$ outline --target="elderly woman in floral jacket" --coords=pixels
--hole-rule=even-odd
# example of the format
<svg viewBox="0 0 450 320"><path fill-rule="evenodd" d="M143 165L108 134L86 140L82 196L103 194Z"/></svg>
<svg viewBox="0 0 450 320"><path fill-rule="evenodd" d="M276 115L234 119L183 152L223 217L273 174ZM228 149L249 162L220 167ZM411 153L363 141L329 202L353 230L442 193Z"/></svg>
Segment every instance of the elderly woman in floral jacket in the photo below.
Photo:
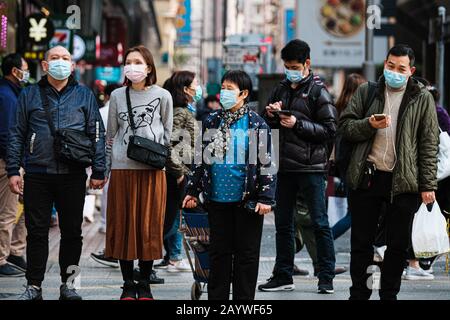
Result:
<svg viewBox="0 0 450 320"><path fill-rule="evenodd" d="M210 244L209 248L210 266L208 286L208 296L210 300L228 300L231 282L233 290L233 300L253 300L257 281L261 240L264 215L270 212L275 205L276 174L271 157L272 147L270 128L260 116L249 109L247 102L251 94L252 84L250 77L244 71L230 71L222 78L221 102L223 109L210 115L203 127L204 137L212 136L210 145L204 142L202 150L203 163L194 165L193 174L188 184L187 195L183 202L183 207L195 208L199 201L199 194L202 193L205 200L210 226Z"/></svg>

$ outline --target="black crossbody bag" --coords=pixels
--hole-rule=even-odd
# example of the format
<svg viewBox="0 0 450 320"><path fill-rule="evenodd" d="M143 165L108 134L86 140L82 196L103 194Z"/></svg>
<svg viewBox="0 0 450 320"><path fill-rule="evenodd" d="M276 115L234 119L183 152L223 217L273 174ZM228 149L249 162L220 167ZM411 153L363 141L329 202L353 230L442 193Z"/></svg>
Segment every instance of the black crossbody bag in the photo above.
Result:
<svg viewBox="0 0 450 320"><path fill-rule="evenodd" d="M130 94L130 89L128 86L126 89L126 95L129 119L133 134L130 138L127 153L128 158L147 165L155 169L162 170L166 166L166 162L169 155L169 148L152 140L146 138L140 137L136 135L136 129L133 116L132 109Z"/></svg>
<svg viewBox="0 0 450 320"><path fill-rule="evenodd" d="M53 122L49 107L49 101L44 89L45 88L40 87L40 93L43 106L51 133L54 139L53 147L56 160L57 160L75 167L87 168L93 165L93 161L95 154L95 145L93 142L84 131L62 128L64 129L56 129ZM86 131L87 129L87 123L86 125Z"/></svg>

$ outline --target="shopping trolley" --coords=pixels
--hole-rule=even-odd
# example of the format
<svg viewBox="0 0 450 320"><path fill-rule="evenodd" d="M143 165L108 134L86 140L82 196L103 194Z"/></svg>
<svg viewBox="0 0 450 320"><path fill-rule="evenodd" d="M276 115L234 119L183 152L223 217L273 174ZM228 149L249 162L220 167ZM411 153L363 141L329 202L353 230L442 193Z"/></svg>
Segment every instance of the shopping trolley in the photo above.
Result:
<svg viewBox="0 0 450 320"><path fill-rule="evenodd" d="M209 272L209 256L208 252L210 231L209 230L208 216L206 212L189 212L185 210L181 213L184 219L184 224L181 224L181 230L183 237L183 245L193 274L194 280L191 290L191 300L199 300L202 294L207 292L207 288ZM190 252L193 252L194 256L194 262L191 256Z"/></svg>

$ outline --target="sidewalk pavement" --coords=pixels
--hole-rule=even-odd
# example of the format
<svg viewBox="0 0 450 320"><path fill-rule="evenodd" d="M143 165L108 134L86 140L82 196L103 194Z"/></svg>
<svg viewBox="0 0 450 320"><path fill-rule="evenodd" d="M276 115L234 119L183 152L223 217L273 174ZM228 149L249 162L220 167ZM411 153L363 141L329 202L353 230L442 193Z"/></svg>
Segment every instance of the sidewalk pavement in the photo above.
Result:
<svg viewBox="0 0 450 320"><path fill-rule="evenodd" d="M83 225L84 247L81 262L81 288L79 292L85 300L118 300L121 293L122 280L120 270L100 265L89 257L90 253L102 250L104 246L104 235L98 234L98 227L96 223ZM310 276L304 277L295 277L296 289L292 292L278 292L272 293L256 292L256 300L347 300L351 283L349 273L339 275L334 279L335 295L320 295L316 293L318 280L311 275L313 271L310 259L306 252L302 252L296 256L296 263L299 267L310 271ZM436 280L430 281L403 281L399 300L447 300L450 296L450 278L445 272L445 258L441 258L434 266ZM152 291L157 300L190 300L191 287L194 281L191 272L177 273L169 273L161 269L156 275L165 279L165 284L159 285L152 285ZM47 269L46 278L43 285L43 294L45 300L57 300L59 296L59 288L60 282L58 260L58 252L59 232L58 228L52 228L50 236L50 254ZM262 283L270 276L275 260L275 228L273 224L273 216L268 216L265 221L261 250L260 269L258 283ZM23 290L26 283L25 278L0 278L0 300L15 300ZM350 259L349 246L349 232L335 242L337 265L348 267ZM378 299L378 293L374 292L372 299ZM201 299L206 299L208 295L204 294Z"/></svg>

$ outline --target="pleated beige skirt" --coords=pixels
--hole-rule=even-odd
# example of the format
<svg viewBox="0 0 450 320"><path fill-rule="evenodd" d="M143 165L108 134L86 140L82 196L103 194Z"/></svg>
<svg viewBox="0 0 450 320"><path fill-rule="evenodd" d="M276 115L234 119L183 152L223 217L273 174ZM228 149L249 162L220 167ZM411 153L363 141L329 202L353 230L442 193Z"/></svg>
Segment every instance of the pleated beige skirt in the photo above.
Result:
<svg viewBox="0 0 450 320"><path fill-rule="evenodd" d="M116 259L125 260L135 260L140 259L145 261L162 259L164 218L166 201L166 179L164 171L156 170L111 170L107 209L107 224L105 256Z"/></svg>

